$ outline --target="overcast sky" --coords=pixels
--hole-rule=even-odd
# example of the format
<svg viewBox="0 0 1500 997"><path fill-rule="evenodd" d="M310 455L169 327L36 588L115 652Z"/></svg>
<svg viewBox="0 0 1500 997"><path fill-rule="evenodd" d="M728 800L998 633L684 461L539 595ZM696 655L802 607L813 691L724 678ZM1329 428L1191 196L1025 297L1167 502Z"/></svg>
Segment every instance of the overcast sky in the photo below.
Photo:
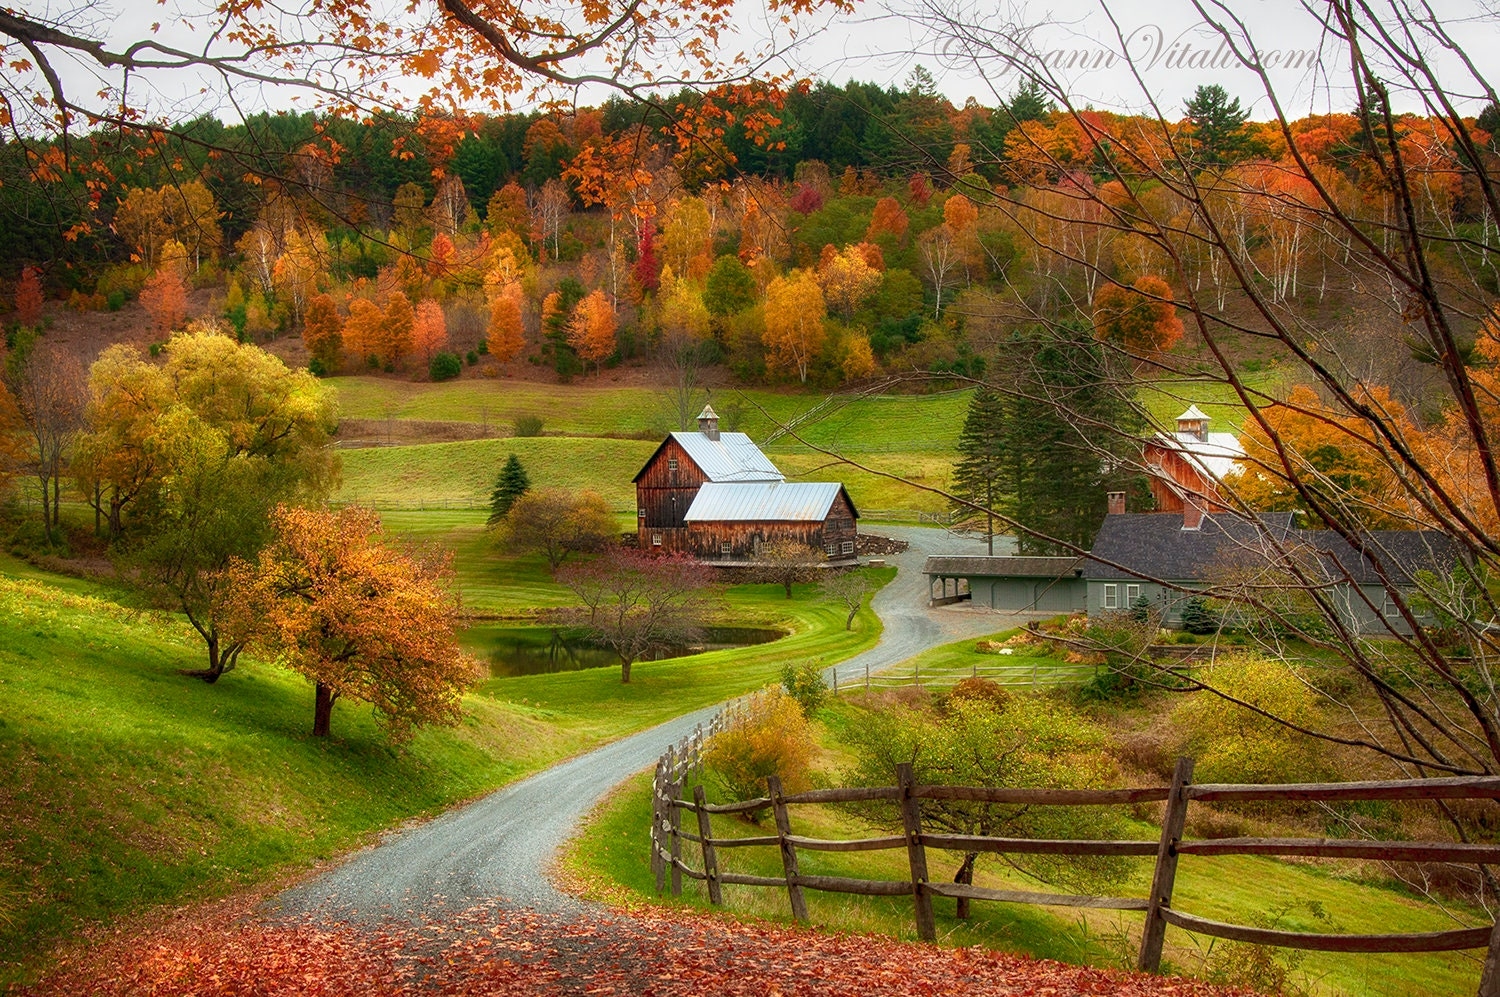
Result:
<svg viewBox="0 0 1500 997"><path fill-rule="evenodd" d="M855 14L827 17L789 53L788 66L799 73L841 82L852 79L899 86L918 62L926 66L956 105L972 97L989 106L1015 91L1022 74L1001 55L962 58L944 22L956 19L975 33L1007 32L1026 51L1009 53L1018 63L1047 73L1081 105L1132 112L1146 109L1148 94L1167 117L1180 116L1183 101L1201 84L1219 83L1261 119L1271 114L1259 80L1228 57L1201 14L1186 0L1117 0L1106 6L1095 0L1058 0L1046 4L987 0L861 0ZM1347 82L1347 57L1297 0L1234 0L1230 4L1269 66L1272 82L1290 115L1351 110L1355 100ZM306 99L293 101L295 91L259 92L247 84L236 85L234 105L225 98L223 81L180 72L168 79L133 81L132 97L140 100L154 87L151 110L179 119L206 112L232 119L241 111L308 106ZM174 10L202 10L206 0L114 0L112 6L63 0L43 0L37 8L64 4L108 35L111 46L122 48L145 35L152 22L162 21L161 40L192 47L199 37L174 23ZM1500 0L1428 0L1479 67L1500 65L1500 17L1489 7ZM1483 103L1482 94L1454 55L1439 52L1433 59L1445 84L1462 97L1458 105L1476 114ZM744 39L766 38L768 18L763 0L740 0L739 17ZM104 80L95 71L59 64L75 93L92 93ZM1420 101L1397 85L1392 92L1398 110L1420 110ZM607 95L603 92L579 94L580 103L595 103ZM1386 3L1422 0L1369 0Z"/></svg>

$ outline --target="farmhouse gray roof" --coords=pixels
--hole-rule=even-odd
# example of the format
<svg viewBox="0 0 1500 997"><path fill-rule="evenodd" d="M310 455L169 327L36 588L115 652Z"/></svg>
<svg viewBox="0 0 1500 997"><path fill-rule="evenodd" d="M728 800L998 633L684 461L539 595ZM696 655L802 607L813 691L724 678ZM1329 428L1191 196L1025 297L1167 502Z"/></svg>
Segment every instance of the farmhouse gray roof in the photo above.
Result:
<svg viewBox="0 0 1500 997"><path fill-rule="evenodd" d="M924 565L924 573L930 576L993 577L1028 577L1053 579L1073 576L1082 566L1084 559L1074 556L1047 557L1043 556L929 556Z"/></svg>
<svg viewBox="0 0 1500 997"><path fill-rule="evenodd" d="M745 433L734 432L720 433L718 439L713 439L701 432L674 432L670 435L687 453L711 482L782 481L785 477Z"/></svg>
<svg viewBox="0 0 1500 997"><path fill-rule="evenodd" d="M1107 515L1092 548L1093 559L1084 568L1084 576L1093 579L1126 579L1143 576L1168 581L1209 581L1240 565L1275 566L1297 557L1328 581L1349 579L1358 584L1380 584L1382 569L1395 584L1410 585L1418 571L1450 572L1459 559L1450 538L1432 531L1373 531L1365 535L1366 553L1361 556L1344 538L1335 532L1292 529L1292 513L1263 513L1254 521L1230 514L1206 515L1199 530L1183 530L1181 516L1144 513ZM1130 567L1125 571L1102 562L1107 561Z"/></svg>
<svg viewBox="0 0 1500 997"><path fill-rule="evenodd" d="M688 522L767 521L792 522L822 522L843 489L839 483L792 483L778 481L746 483L707 483L700 488L683 519Z"/></svg>
<svg viewBox="0 0 1500 997"><path fill-rule="evenodd" d="M1203 581L1211 574L1231 568L1237 563L1266 563L1267 556L1277 544L1285 544L1292 538L1292 513L1267 513L1254 520L1226 514L1205 516L1199 530L1184 529L1182 516L1157 513L1108 514L1095 539L1091 552L1093 559L1084 568L1084 576L1093 579L1129 579L1142 576L1169 581ZM1128 566L1133 571L1124 571L1105 562Z"/></svg>

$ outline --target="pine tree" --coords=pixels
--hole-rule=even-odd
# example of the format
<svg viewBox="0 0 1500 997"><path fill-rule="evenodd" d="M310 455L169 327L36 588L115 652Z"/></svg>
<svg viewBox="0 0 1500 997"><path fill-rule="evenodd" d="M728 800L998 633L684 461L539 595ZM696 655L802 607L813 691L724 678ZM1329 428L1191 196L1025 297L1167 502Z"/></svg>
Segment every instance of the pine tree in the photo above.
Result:
<svg viewBox="0 0 1500 997"><path fill-rule="evenodd" d="M530 486L529 478L517 455L512 453L508 458L496 482L491 498L491 511L488 522L493 524L504 518L515 501L529 490Z"/></svg>
<svg viewBox="0 0 1500 997"><path fill-rule="evenodd" d="M982 388L973 395L958 443L960 458L954 469L953 490L960 497L986 510L986 536L989 554L994 555L995 512L1003 491L1007 473L1014 470L1007 466L1008 449L1005 434L1007 426L1004 401L1000 395L986 388Z"/></svg>

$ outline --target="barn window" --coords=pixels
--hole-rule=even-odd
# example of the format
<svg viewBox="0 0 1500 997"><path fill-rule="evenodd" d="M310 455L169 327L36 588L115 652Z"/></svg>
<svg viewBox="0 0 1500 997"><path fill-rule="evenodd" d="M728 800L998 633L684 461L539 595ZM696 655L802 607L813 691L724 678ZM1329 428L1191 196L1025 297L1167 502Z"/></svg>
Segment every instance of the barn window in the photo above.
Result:
<svg viewBox="0 0 1500 997"><path fill-rule="evenodd" d="M652 546L661 546L663 541L662 540L662 534L652 534Z"/></svg>
<svg viewBox="0 0 1500 997"><path fill-rule="evenodd" d="M675 458L669 458L668 463L668 467L669 471L674 471L678 470L678 460Z"/></svg>
<svg viewBox="0 0 1500 997"><path fill-rule="evenodd" d="M1118 586L1115 584L1105 584L1103 587L1102 608L1107 609L1118 609Z"/></svg>
<svg viewBox="0 0 1500 997"><path fill-rule="evenodd" d="M843 541L841 545L841 553L846 554L853 554L855 545L853 541Z"/></svg>
<svg viewBox="0 0 1500 997"><path fill-rule="evenodd" d="M732 542L721 542L720 549L721 554L727 555L732 553Z"/></svg>
<svg viewBox="0 0 1500 997"><path fill-rule="evenodd" d="M825 550L827 555L831 556L835 555L837 548L837 544L832 542L825 545Z"/></svg>
<svg viewBox="0 0 1500 997"><path fill-rule="evenodd" d="M1141 596L1141 586L1138 584L1126 584L1126 607L1133 608L1136 602Z"/></svg>
<svg viewBox="0 0 1500 997"><path fill-rule="evenodd" d="M646 510L642 507L638 509L638 518L643 520L646 516Z"/></svg>

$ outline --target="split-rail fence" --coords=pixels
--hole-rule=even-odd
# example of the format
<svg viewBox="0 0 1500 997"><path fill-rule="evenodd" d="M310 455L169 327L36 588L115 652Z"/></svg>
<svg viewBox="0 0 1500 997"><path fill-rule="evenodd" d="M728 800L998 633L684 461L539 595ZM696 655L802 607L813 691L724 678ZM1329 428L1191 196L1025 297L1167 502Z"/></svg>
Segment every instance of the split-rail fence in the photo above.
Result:
<svg viewBox="0 0 1500 997"><path fill-rule="evenodd" d="M1024 789L916 784L910 764L897 765L894 786L839 788L785 794L777 778L769 779L766 797L715 805L707 803L701 780L693 786L691 800L682 794L702 768L703 745L727 723L723 713L670 749L658 762L654 784L651 859L658 890L680 895L684 876L705 883L711 903L721 905L724 884L786 889L794 919L808 921L804 890L816 890L868 896L912 896L917 937L935 941L934 897L1144 912L1145 924L1137 959L1138 970L1158 972L1167 926L1234 941L1299 949L1351 953L1435 952L1487 948L1480 997L1500 997L1500 932L1495 925L1425 933L1351 934L1304 933L1224 923L1172 908L1172 893L1180 857L1247 855L1500 865L1500 846L1432 841L1380 841L1316 838L1183 838L1190 803L1318 802L1500 799L1500 776L1308 784L1193 784L1193 758L1178 759L1171 786L1102 790ZM1147 897L1094 896L994 889L930 879L926 850L991 853L1150 857L1156 860L1151 888ZM1084 806L1166 803L1158 840L1081 840L1033 839L930 833L922 827L923 800L956 800L1015 805ZM817 839L792 833L788 809L794 806L840 804L887 800L900 807L903 834L846 840ZM909 879L885 880L801 874L798 867L799 852L851 852L904 849L910 871ZM721 871L717 855L723 848L777 848L784 868L782 876L760 876ZM767 810L774 815L775 834L751 837L715 837L709 817ZM696 868L683 857L683 841L696 845L701 861ZM683 829L683 814L693 815L694 829Z"/></svg>

